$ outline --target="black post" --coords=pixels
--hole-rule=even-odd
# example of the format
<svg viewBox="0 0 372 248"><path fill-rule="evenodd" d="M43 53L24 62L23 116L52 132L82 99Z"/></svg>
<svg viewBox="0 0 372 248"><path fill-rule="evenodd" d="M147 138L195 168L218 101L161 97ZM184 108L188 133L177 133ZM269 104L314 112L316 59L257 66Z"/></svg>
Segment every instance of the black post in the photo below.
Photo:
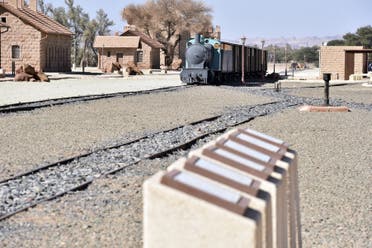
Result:
<svg viewBox="0 0 372 248"><path fill-rule="evenodd" d="M324 104L325 106L329 106L329 82L331 79L331 74L329 73L324 73L323 76L323 80L325 81L324 96L325 96L324 100Z"/></svg>

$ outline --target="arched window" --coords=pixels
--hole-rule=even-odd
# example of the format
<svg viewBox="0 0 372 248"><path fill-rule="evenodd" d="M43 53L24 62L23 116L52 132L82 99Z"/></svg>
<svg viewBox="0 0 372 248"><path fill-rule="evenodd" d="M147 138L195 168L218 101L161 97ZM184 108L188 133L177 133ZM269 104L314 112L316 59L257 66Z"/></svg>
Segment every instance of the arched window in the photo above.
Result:
<svg viewBox="0 0 372 248"><path fill-rule="evenodd" d="M20 49L20 46L18 45L13 45L12 48L12 59L19 59L20 57L20 51L21 53Z"/></svg>

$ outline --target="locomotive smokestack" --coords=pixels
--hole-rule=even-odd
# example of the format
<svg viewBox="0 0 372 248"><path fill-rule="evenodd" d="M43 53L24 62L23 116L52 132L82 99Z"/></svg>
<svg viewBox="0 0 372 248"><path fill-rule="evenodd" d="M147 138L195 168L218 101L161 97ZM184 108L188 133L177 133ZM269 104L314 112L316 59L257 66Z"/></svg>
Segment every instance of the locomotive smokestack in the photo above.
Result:
<svg viewBox="0 0 372 248"><path fill-rule="evenodd" d="M201 35L200 34L196 34L195 37L195 43L200 43Z"/></svg>

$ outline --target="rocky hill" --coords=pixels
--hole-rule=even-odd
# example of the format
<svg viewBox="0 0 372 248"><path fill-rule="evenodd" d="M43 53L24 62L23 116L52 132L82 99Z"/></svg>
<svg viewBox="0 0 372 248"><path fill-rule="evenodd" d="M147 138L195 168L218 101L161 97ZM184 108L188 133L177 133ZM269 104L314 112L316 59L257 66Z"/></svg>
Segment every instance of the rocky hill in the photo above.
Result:
<svg viewBox="0 0 372 248"><path fill-rule="evenodd" d="M252 45L256 45L261 48L261 41L265 39L265 46L271 45L275 45L283 47L286 45L284 44L288 44L293 48L307 47L316 46L320 46L323 44L322 43L337 39L342 39L342 35L333 35L335 36L316 37L318 36L302 37L290 37L268 38L259 37L253 38L248 38L247 40L248 44ZM240 42L238 41L234 41L238 43Z"/></svg>

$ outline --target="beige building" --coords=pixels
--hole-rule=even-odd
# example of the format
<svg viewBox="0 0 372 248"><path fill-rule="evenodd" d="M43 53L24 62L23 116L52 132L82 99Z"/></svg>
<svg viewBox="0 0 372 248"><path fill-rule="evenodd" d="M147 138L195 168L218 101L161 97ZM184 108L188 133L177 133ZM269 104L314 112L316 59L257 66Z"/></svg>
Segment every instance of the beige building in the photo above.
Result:
<svg viewBox="0 0 372 248"><path fill-rule="evenodd" d="M123 65L125 65L129 62L134 62L140 69L156 69L160 68L160 60L161 48L163 48L162 44L155 40L138 31L127 28L121 35L111 36L97 36L94 43L94 47L98 52L98 65L99 69L106 69L111 63L118 62Z"/></svg>
<svg viewBox="0 0 372 248"><path fill-rule="evenodd" d="M71 71L71 48L72 34L67 28L41 13L37 11L38 0L29 0L29 7L24 6L24 0L5 0L0 2L0 21L9 27L8 31L1 34L1 62L0 66L7 72L11 72L20 66L26 63L34 66L36 70L42 70L48 72L66 72Z"/></svg>
<svg viewBox="0 0 372 248"><path fill-rule="evenodd" d="M359 74L367 72L367 54L372 53L372 49L365 49L361 46L322 46L320 50L320 75L323 75L323 73L332 73L331 80L349 80L351 74Z"/></svg>

